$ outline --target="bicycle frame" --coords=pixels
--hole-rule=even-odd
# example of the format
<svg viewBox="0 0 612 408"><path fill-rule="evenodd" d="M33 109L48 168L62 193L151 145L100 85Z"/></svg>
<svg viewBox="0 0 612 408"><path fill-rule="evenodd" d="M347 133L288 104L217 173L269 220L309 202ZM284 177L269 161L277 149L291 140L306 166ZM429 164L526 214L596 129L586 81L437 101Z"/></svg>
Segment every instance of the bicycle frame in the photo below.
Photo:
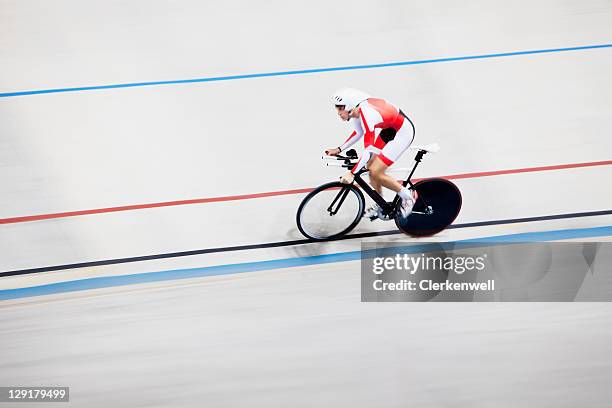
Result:
<svg viewBox="0 0 612 408"><path fill-rule="evenodd" d="M392 202L388 202L369 185L366 181L361 178L361 174L367 173L368 170L363 169L356 173L355 176L354 181L360 186L362 190L380 206L384 215L392 215L392 214L398 206L400 199L399 195L396 194ZM402 184L405 188L409 184L412 188L413 186L411 179L416 169L423 157L427 152L424 150L419 150L415 157L415 163L410 173L407 178ZM341 203L346 195L345 193ZM334 202L338 199L339 195Z"/></svg>

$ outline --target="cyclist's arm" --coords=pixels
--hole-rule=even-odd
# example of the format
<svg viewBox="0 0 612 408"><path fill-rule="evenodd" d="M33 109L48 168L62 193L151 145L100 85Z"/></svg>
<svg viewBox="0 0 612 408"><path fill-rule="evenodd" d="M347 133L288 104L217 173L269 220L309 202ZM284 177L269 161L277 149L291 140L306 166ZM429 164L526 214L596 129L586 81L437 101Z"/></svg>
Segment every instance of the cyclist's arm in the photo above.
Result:
<svg viewBox="0 0 612 408"><path fill-rule="evenodd" d="M361 137L359 136L358 135L356 131L353 131L349 137L345 140L343 144L340 145L339 148L342 151L344 151L356 143Z"/></svg>
<svg viewBox="0 0 612 408"><path fill-rule="evenodd" d="M351 134L345 141L342 145L339 146L340 150L344 151L353 145L363 137L364 133L359 120L355 120L351 120L354 126L354 130Z"/></svg>
<svg viewBox="0 0 612 408"><path fill-rule="evenodd" d="M372 155L372 152L368 150L364 150L364 151L361 157L351 171L354 175L356 173L362 168L366 165Z"/></svg>

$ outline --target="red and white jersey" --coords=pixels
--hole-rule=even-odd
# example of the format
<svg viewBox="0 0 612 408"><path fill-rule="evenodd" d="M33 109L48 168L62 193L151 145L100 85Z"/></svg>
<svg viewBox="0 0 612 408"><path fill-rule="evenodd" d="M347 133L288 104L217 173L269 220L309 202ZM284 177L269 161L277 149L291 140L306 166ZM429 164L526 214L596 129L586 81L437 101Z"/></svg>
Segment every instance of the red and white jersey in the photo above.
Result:
<svg viewBox="0 0 612 408"><path fill-rule="evenodd" d="M360 111L360 117L349 120L349 122L355 129L340 148L344 151L355 143L364 136L364 147L366 148L373 146L378 149L384 147L384 142L381 140L375 140L375 129L394 128L397 132L404 122L404 116L400 114L399 109L394 105L382 99L374 98L370 98L359 105Z"/></svg>
<svg viewBox="0 0 612 408"><path fill-rule="evenodd" d="M386 144L379 136L377 139L375 130L379 129L394 128L397 132L401 128L405 118L396 106L383 99L374 98L370 98L359 105L360 110L360 114L359 118L353 118L348 121L355 129L340 147L343 152L363 137L365 151L370 153L379 154L381 150ZM368 155L364 154L359 162L352 171L355 172L366 164L361 162Z"/></svg>

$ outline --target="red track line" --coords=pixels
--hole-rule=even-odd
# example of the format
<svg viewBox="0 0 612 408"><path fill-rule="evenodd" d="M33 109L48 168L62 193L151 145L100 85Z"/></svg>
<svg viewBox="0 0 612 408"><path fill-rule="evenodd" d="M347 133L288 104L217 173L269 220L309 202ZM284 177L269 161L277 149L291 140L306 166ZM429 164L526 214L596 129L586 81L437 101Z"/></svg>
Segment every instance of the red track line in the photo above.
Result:
<svg viewBox="0 0 612 408"><path fill-rule="evenodd" d="M475 178L482 177L509 174L555 170L574 168L598 166L610 165L612 164L612 160L582 163L567 164L547 166L536 167L517 169L502 170L494 171L470 173L442 176L442 178L449 179Z"/></svg>
<svg viewBox="0 0 612 408"><path fill-rule="evenodd" d="M57 213L26 216L7 218L0 219L0 224L7 224L60 218L124 211L193 204L200 204L214 202L219 202L250 199L274 196L297 194L306 193L311 191L315 188L298 189L231 196L206 198L134 205L114 207ZM458 174L443 176L441 178L450 179L476 178L490 176L554 170L585 167L612 165L612 160L605 161L568 164L504 170Z"/></svg>

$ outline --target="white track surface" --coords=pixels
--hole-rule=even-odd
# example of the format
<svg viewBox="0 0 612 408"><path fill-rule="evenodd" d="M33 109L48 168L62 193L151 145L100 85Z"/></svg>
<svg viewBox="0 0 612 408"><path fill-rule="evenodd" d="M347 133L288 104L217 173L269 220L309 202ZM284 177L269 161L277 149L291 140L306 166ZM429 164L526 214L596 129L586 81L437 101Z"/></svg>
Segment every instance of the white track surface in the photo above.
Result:
<svg viewBox="0 0 612 408"><path fill-rule="evenodd" d="M70 385L72 406L339 407L609 407L612 377L612 306L606 303L526 304L360 304L359 262L344 262L72 292L0 301L0 385ZM423 177L612 160L612 47L394 67L157 86L0 97L0 219L129 205L309 188L338 177L342 171L322 166L320 152L343 141L348 133L329 103L331 91L348 84L395 102L416 122L416 144L440 143L441 152L426 156L415 177ZM44 89L197 78L430 59L612 43L612 3L608 1L479 1L308 3L267 2L69 1L0 0L0 93ZM0 225L0 272L190 250L302 239L293 220L303 193L261 198L128 211ZM457 179L465 202L457 223L612 210L612 165ZM359 250L361 240L222 253L58 271L0 278L0 291L82 279L310 256ZM612 215L450 229L435 238L443 241L498 235L611 226ZM361 222L355 232L391 230L394 224ZM407 152L397 166L409 167L413 156ZM392 235L378 239L411 241L407 237Z"/></svg>

